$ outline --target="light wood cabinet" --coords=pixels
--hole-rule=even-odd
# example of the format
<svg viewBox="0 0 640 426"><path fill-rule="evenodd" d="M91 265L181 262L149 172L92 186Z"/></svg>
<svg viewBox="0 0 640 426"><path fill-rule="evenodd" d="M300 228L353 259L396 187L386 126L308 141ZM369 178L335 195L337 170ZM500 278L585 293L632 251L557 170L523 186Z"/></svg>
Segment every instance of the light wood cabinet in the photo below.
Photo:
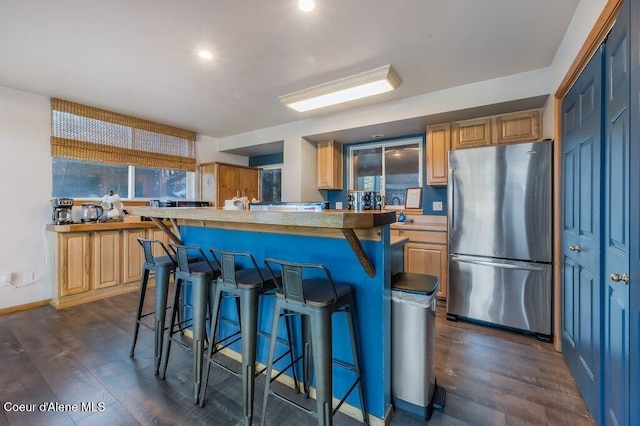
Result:
<svg viewBox="0 0 640 426"><path fill-rule="evenodd" d="M154 238L166 243L169 239L164 232L157 228L155 224L145 222L138 224L115 223L107 224L65 225L48 225L47 229L55 232L56 243L52 245L52 291L51 304L58 309L138 290L141 277L141 271L144 253L136 238ZM152 277L149 284L153 284Z"/></svg>
<svg viewBox="0 0 640 426"><path fill-rule="evenodd" d="M470 148L473 147L488 146L492 144L492 120L489 116L485 118L481 118L452 123L452 149Z"/></svg>
<svg viewBox="0 0 640 426"><path fill-rule="evenodd" d="M404 245L404 271L406 272L427 274L439 277L439 290L437 294L438 298L445 299L447 295L448 279L448 263L447 234L446 230L432 230L409 228L391 228L391 235L409 238L409 242ZM439 223L446 229L446 222L444 217Z"/></svg>
<svg viewBox="0 0 640 426"><path fill-rule="evenodd" d="M429 274L438 277L440 285L437 297L442 298L446 298L447 292L448 264L446 245L435 244L415 242L410 242L405 245L405 272Z"/></svg>
<svg viewBox="0 0 640 426"><path fill-rule="evenodd" d="M496 116L496 143L500 144L507 143L511 143L540 140L541 138L541 110L532 110Z"/></svg>
<svg viewBox="0 0 640 426"><path fill-rule="evenodd" d="M542 140L542 112L540 108L512 113L479 118L470 120L432 125L427 127L427 185L436 186L446 186L448 169L448 151L453 150L501 144Z"/></svg>
<svg viewBox="0 0 640 426"><path fill-rule="evenodd" d="M122 240L123 248L122 252L123 258L123 274L122 281L125 283L140 281L142 277L142 264L144 261L144 254L141 244L136 240L139 238L147 239L146 230L144 229L132 229L122 231Z"/></svg>
<svg viewBox="0 0 640 426"><path fill-rule="evenodd" d="M115 286L121 282L120 277L121 270L120 266L121 248L121 243L120 230L97 232L93 234L93 262L92 269L94 278L93 281L93 288L97 289Z"/></svg>
<svg viewBox="0 0 640 426"><path fill-rule="evenodd" d="M448 169L448 153L450 150L450 139L451 141L450 130L451 126L450 123L427 126L427 185L438 186L447 185Z"/></svg>
<svg viewBox="0 0 640 426"><path fill-rule="evenodd" d="M317 143L317 189L336 189L341 190L343 187L343 165L342 144L332 140Z"/></svg>
<svg viewBox="0 0 640 426"><path fill-rule="evenodd" d="M68 296L86 292L90 289L91 272L90 243L90 235L86 233L71 233L69 234L61 235L58 241L58 253L60 254L57 259L58 274L57 275L60 296Z"/></svg>
<svg viewBox="0 0 640 426"><path fill-rule="evenodd" d="M215 207L222 208L225 201L237 196L247 196L250 202L253 198L260 200L261 196L260 191L261 169L244 166L214 162L212 163L203 163L198 168L200 187L200 198L204 201L208 201Z"/></svg>

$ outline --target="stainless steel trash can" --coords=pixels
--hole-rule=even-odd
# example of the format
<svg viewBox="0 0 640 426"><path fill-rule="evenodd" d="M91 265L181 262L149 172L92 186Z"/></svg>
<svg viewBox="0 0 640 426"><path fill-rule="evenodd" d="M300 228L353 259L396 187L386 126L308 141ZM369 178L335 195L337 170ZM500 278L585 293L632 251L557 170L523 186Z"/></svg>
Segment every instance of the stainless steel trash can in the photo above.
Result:
<svg viewBox="0 0 640 426"><path fill-rule="evenodd" d="M409 273L398 273L393 276L391 281L392 295L392 333L391 337L392 347L392 396L395 409L407 412L428 420L431 416L434 406L442 406L444 402L444 390L437 391L437 385L435 375L435 331L436 295L439 285L438 278L430 275ZM441 403L435 399L442 399Z"/></svg>

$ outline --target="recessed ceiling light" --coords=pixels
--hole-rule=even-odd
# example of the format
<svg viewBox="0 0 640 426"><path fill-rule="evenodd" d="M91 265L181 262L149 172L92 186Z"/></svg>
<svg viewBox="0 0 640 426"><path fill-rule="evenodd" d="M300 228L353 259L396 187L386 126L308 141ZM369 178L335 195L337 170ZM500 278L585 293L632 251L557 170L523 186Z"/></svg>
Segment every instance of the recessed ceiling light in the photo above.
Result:
<svg viewBox="0 0 640 426"><path fill-rule="evenodd" d="M198 52L198 56L204 59L210 60L213 58L213 54L211 52L204 50L202 50Z"/></svg>
<svg viewBox="0 0 640 426"><path fill-rule="evenodd" d="M315 1L313 0L299 0L298 4L298 8L302 11L305 12L310 12L314 10L315 6Z"/></svg>
<svg viewBox="0 0 640 426"><path fill-rule="evenodd" d="M375 134L371 136L373 137L371 138L376 139L380 139L384 137L384 134Z"/></svg>

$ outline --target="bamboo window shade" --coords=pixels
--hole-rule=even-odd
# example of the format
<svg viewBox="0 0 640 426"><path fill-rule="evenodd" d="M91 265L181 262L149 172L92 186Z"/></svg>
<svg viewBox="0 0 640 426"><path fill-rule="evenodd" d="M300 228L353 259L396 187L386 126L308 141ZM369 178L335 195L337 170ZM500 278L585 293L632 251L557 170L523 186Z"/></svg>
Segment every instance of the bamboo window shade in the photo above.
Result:
<svg viewBox="0 0 640 426"><path fill-rule="evenodd" d="M189 131L88 106L57 99L51 99L52 117L51 156L70 158L86 161L110 163L195 172L196 167L195 154L195 145L196 133Z"/></svg>

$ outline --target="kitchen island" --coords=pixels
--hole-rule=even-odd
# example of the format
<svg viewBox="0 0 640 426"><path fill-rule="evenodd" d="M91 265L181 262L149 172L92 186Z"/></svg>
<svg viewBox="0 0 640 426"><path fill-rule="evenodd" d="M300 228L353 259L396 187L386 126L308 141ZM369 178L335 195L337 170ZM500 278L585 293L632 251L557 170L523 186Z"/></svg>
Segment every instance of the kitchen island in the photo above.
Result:
<svg viewBox="0 0 640 426"><path fill-rule="evenodd" d="M189 245L197 245L207 252L209 248L251 253L260 265L266 257L295 262L321 263L327 267L335 280L351 283L355 294L357 315L356 320L359 335L366 408L371 422L381 424L390 412L390 333L391 327L390 304L390 283L392 248L389 225L395 221L395 211L381 211L356 212L348 211L302 212L228 211L211 208L169 208L139 207L132 210L134 214L151 218L170 235L173 241ZM344 315L336 314L333 321L333 350L335 359L351 363L351 355L347 324ZM345 394L353 379L351 372L336 367L334 371L334 396L339 399ZM267 332L270 328L274 298L264 297L260 304L259 331ZM357 418L360 412L357 393L353 392L341 410ZM264 364L267 358L268 339L258 339L257 360ZM222 307L222 315L235 319L235 306L230 303ZM220 330L221 336L234 330L223 323ZM169 219L173 225L172 229L164 224L161 219ZM274 364L274 369L279 370L285 363ZM240 353L239 345L233 349Z"/></svg>

